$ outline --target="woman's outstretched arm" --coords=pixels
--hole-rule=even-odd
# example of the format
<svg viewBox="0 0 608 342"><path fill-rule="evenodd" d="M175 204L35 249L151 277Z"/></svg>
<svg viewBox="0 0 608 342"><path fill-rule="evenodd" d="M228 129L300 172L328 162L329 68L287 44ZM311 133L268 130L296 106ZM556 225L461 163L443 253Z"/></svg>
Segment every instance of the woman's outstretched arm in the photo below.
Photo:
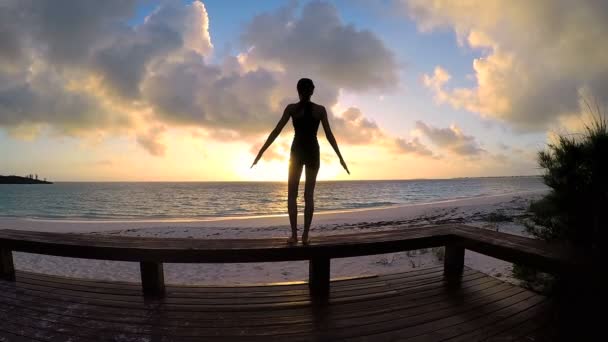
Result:
<svg viewBox="0 0 608 342"><path fill-rule="evenodd" d="M341 154L336 140L331 130L329 122L327 112L323 106L322 115L322 119L321 119L325 134L328 141L336 153L340 160L341 164L348 174L350 173L346 164Z"/></svg>
<svg viewBox="0 0 608 342"><path fill-rule="evenodd" d="M263 146L262 146L253 163L251 166L252 167L257 164L257 163L261 158L263 154L274 141L278 136L282 130L289 120L290 116L290 109L289 111L291 105L288 105L285 109L283 114L276 126L270 134L267 139Z"/></svg>

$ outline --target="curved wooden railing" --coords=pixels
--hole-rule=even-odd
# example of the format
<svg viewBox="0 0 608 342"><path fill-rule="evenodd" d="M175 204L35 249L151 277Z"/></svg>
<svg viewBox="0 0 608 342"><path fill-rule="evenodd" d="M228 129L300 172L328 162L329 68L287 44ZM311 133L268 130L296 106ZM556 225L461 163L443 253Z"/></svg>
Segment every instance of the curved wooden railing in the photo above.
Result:
<svg viewBox="0 0 608 342"><path fill-rule="evenodd" d="M214 239L121 237L100 235L55 233L14 230L0 230L0 276L6 279L15 279L12 251L78 258L140 262L142 290L145 296L163 296L164 289L163 263L228 263L309 260L309 285L312 295L322 298L328 295L330 280L330 260L334 258L351 257L445 246L444 271L451 279L458 280L463 269L465 249L471 250L504 260L532 266L542 271L554 273L569 272L577 268L582 263L568 248L533 239L462 225L443 225L417 228L405 228L376 232L325 236L315 237L310 245L287 245L284 239Z"/></svg>

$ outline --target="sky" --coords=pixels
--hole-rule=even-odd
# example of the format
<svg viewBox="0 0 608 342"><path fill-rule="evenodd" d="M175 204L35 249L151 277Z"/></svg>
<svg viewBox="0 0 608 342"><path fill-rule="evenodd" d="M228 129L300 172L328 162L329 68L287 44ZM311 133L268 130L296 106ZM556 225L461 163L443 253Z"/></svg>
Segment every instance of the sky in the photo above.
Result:
<svg viewBox="0 0 608 342"><path fill-rule="evenodd" d="M492 0L447 1L443 0L228 1L224 0L112 0L102 1L0 0L0 174L36 174L54 181L285 181L293 131L290 123L255 168L249 168L258 150L280 118L286 105L298 101L295 84L300 77L310 77L316 85L313 101L326 107L331 126L352 175L344 171L320 128L321 180L398 179L528 175L539 174L536 157L555 133L578 133L588 117L583 100L605 104L608 97L608 2L599 0Z"/></svg>

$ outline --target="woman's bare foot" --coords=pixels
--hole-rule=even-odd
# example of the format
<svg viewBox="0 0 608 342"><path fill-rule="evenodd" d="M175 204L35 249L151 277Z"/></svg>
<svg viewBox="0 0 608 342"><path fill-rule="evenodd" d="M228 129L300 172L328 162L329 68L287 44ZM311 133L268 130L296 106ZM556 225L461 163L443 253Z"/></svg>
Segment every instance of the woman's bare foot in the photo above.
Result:
<svg viewBox="0 0 608 342"><path fill-rule="evenodd" d="M289 239L288 237L287 243L290 244L296 244L298 240L297 237L297 235L292 235Z"/></svg>
<svg viewBox="0 0 608 342"><path fill-rule="evenodd" d="M304 245L308 245L310 242L310 241L309 237L307 233L304 233L302 236L302 242Z"/></svg>

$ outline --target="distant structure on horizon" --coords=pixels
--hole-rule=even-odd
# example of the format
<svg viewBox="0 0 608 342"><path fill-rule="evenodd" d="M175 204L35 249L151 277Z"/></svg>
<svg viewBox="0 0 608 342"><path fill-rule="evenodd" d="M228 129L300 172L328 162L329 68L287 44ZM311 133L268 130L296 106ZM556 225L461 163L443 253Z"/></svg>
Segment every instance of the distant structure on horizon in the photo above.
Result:
<svg viewBox="0 0 608 342"><path fill-rule="evenodd" d="M0 174L0 184L52 184L52 182L48 182L45 177L44 180L39 180L37 174L30 174L23 177L11 175L9 176L1 176Z"/></svg>

